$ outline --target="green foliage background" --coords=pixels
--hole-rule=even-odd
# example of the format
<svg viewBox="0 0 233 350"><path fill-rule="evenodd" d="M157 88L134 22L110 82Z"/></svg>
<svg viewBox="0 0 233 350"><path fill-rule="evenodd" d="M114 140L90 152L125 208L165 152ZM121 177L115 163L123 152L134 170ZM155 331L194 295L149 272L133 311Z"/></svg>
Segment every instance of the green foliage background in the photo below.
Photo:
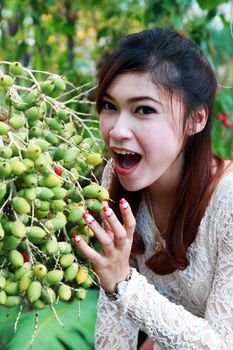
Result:
<svg viewBox="0 0 233 350"><path fill-rule="evenodd" d="M216 0L82 0L77 1L69 0L0 0L0 60L19 61L25 66L33 69L49 71L63 75L77 86L90 82L94 85L96 81L96 77L103 58L116 46L120 38L129 33L156 26L174 28L197 43L210 60L215 70L219 86L214 112L213 135L213 148L215 152L225 157L233 157L233 107L232 89L233 81L233 40L230 29L230 20L233 9L232 1ZM94 288L88 294L87 299L81 303L81 320L76 320L76 307L72 304L59 304L57 310L66 328L61 328L50 310L43 310L40 314L38 334L33 346L34 349L73 349L84 350L93 348L93 341L96 306L98 291ZM33 331L34 316L32 312L25 311L19 321L17 334L13 336L14 321L18 310L11 310L7 318L5 309L0 309L0 350L16 350L28 349L31 335ZM229 124L227 129L219 119L219 115L227 111Z"/></svg>

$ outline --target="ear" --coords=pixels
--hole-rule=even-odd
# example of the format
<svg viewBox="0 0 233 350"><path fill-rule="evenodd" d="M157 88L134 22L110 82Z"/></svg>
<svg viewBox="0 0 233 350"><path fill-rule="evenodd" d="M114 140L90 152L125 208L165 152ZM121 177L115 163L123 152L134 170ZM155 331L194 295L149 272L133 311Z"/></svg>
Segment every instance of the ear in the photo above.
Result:
<svg viewBox="0 0 233 350"><path fill-rule="evenodd" d="M199 107L193 114L189 120L188 125L188 135L190 136L200 132L203 130L206 124L208 117L208 108L205 106L201 106L203 107Z"/></svg>

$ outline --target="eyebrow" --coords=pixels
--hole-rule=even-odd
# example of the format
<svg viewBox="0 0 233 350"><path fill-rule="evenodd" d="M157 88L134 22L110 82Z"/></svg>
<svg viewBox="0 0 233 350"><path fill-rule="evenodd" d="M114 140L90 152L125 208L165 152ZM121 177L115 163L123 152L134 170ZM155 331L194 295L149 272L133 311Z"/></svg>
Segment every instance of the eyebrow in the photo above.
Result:
<svg viewBox="0 0 233 350"><path fill-rule="evenodd" d="M135 97L130 98L126 101L131 102L136 102L144 100L150 100L161 105L162 105L161 102L149 96L137 96ZM114 102L114 98L111 95L106 92L105 91L104 96L105 96L113 100Z"/></svg>

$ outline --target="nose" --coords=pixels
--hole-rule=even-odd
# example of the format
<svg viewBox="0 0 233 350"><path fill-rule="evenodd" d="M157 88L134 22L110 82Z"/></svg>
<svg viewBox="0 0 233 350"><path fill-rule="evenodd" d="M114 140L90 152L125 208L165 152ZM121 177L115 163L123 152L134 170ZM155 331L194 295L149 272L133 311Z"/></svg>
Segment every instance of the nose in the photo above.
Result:
<svg viewBox="0 0 233 350"><path fill-rule="evenodd" d="M126 140L132 138L133 133L132 130L132 126L130 122L130 116L126 116L128 115L125 113L121 113L115 121L113 125L111 130L110 130L109 134L111 138L117 141Z"/></svg>

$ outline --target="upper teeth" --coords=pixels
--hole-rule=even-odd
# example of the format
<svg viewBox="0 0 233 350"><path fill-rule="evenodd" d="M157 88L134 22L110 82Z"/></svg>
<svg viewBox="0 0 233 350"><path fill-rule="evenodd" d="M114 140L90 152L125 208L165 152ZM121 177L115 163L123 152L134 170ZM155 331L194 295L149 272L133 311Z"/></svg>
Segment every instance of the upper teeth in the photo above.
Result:
<svg viewBox="0 0 233 350"><path fill-rule="evenodd" d="M116 150L114 151L118 154L127 155L125 154L130 154L134 155L135 153L136 152L132 152L122 151Z"/></svg>

